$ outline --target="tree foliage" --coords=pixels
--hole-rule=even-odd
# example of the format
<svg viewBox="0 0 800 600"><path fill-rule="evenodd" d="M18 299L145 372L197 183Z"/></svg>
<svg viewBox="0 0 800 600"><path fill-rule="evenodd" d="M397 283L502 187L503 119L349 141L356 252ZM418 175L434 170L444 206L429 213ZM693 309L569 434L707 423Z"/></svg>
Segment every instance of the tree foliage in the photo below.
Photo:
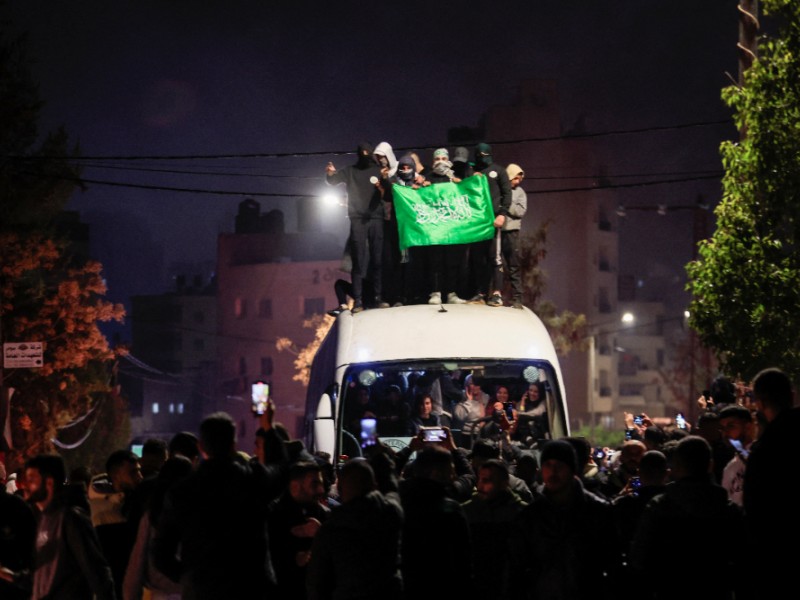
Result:
<svg viewBox="0 0 800 600"><path fill-rule="evenodd" d="M87 440L86 450L105 451L108 444L96 442L110 431L85 439L84 433L96 429L102 403L111 406L110 364L115 355L98 327L99 322L123 319L124 309L103 299L106 290L100 264L75 254L67 236L59 232L56 219L74 191L79 172L70 159L77 154L77 148L70 149L67 134L61 129L39 140L37 122L41 104L35 84L31 81L23 39L0 39L0 148L4 154L0 163L0 332L3 342L44 342L44 365L36 369L3 369L0 384L12 392L10 409L12 441L11 463L41 452L52 452L61 432ZM115 431L129 433L122 424Z"/></svg>
<svg viewBox="0 0 800 600"><path fill-rule="evenodd" d="M780 23L779 34L771 39L764 37L759 42L759 57L745 73L743 87L732 86L723 90L723 99L733 109L737 126L745 134L740 142L723 142L721 152L724 169L722 202L716 208L717 226L711 238L700 243L698 259L687 265L689 280L687 288L693 294L690 322L703 343L714 350L726 372L749 379L763 367L778 366L800 380L800 256L797 245L800 220L800 4L786 0L764 0L764 9Z"/></svg>

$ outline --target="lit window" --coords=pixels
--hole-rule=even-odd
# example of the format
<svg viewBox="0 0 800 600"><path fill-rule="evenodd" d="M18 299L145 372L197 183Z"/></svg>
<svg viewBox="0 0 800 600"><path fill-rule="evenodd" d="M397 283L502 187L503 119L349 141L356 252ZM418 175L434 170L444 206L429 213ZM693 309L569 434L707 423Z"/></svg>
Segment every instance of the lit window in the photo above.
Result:
<svg viewBox="0 0 800 600"><path fill-rule="evenodd" d="M242 298L236 298L234 302L234 313L235 317L241 319L247 317L247 304L246 299Z"/></svg>
<svg viewBox="0 0 800 600"><path fill-rule="evenodd" d="M183 414L184 412L184 405L183 403L179 403L178 406L178 412L179 414Z"/></svg>
<svg viewBox="0 0 800 600"><path fill-rule="evenodd" d="M156 402L155 401L152 405L152 413L154 414L158 414L159 412L159 404Z"/></svg>
<svg viewBox="0 0 800 600"><path fill-rule="evenodd" d="M169 406L169 413L172 414L173 414L175 410L175 406L174 403L170 403Z"/></svg>

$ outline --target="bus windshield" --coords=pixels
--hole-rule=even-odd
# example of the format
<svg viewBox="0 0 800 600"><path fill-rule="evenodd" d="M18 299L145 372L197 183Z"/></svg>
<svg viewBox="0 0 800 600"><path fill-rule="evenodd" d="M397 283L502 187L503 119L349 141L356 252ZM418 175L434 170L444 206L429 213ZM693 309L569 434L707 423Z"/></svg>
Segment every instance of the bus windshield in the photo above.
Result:
<svg viewBox="0 0 800 600"><path fill-rule="evenodd" d="M342 457L362 456L366 446L379 442L395 450L403 449L415 435L441 435L437 430L442 427L449 427L456 445L469 449L477 439L489 438L496 441L507 435L513 443L525 448L535 447L539 441L567 435L566 417L561 390L554 368L548 362L532 360L462 360L453 362L431 361L406 361L386 363L365 363L350 367L345 374L338 410L342 425L338 442L338 454Z"/></svg>

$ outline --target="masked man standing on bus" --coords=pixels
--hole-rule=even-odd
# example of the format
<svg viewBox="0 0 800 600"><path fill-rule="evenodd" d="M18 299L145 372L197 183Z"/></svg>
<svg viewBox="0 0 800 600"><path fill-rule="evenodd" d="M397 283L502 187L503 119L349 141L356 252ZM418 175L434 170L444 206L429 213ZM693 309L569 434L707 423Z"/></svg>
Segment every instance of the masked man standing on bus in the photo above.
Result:
<svg viewBox="0 0 800 600"><path fill-rule="evenodd" d="M352 254L352 277L354 304L353 313L364 310L363 281L368 271L372 274L376 305L382 308L381 292L384 215L383 190L381 184L382 172L374 160L372 147L368 142L361 142L357 150L357 162L338 172L331 161L326 165L326 182L330 185L345 184L348 201L348 214L350 221L350 247Z"/></svg>

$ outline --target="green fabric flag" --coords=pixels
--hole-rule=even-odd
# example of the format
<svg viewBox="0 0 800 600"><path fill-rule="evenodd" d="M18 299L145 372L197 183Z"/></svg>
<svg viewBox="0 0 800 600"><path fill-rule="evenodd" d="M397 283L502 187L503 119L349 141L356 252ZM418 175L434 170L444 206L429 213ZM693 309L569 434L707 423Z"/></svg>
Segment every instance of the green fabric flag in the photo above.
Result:
<svg viewBox="0 0 800 600"><path fill-rule="evenodd" d="M399 233L400 250L405 250L410 247L417 246L460 244L480 241L492 238L495 232L493 222L495 218L487 181L484 176L476 175L467 178L458 183L440 183L416 189L395 184L392 188Z"/></svg>

